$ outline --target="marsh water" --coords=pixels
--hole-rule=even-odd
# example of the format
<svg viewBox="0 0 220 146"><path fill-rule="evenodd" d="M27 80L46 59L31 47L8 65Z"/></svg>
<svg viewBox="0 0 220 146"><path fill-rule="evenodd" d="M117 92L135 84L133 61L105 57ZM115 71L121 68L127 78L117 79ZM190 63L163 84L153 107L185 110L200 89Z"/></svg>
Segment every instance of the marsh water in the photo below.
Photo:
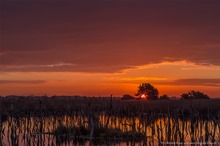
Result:
<svg viewBox="0 0 220 146"><path fill-rule="evenodd" d="M48 146L61 145L65 146L80 145L106 145L104 144L113 145L148 145L171 144L179 144L192 145L190 144L203 145L207 144L216 145L220 145L220 123L218 118L210 120L211 119L205 118L201 119L201 118L182 119L177 117L169 117L169 115L157 117L153 115L149 116L142 115L138 116L126 116L128 117L120 116L108 115L104 113L100 113L97 115L93 116L93 122L95 126L100 127L105 127L111 129L117 129L124 133L128 133L128 135L132 132L138 132L144 134L146 137L139 139L135 137L129 136L126 138L115 135L113 139L101 138L97 141L91 141L88 137L84 136L77 140L75 138L71 137L71 133L68 133L70 137L62 139L58 138L54 132L61 126L69 128L74 127L83 127L88 130L89 126L89 116L81 114L70 115L48 116L41 117L37 116L20 117L12 116L7 117L6 121L2 122L1 133L1 142L3 146L13 146L17 145L22 146L34 146L38 145L40 146L44 145ZM59 133L64 137L68 134L66 133Z"/></svg>

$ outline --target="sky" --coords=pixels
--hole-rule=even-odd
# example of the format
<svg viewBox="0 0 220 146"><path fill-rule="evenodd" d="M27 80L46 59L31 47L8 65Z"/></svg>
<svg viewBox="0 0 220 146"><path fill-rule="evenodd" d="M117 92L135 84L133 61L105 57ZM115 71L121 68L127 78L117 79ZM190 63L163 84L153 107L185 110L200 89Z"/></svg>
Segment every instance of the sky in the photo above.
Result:
<svg viewBox="0 0 220 146"><path fill-rule="evenodd" d="M137 91L138 86L142 83L150 83L159 90L160 95L166 94L170 96L179 96L183 93L193 90L200 91L205 93L212 97L220 97L220 0L214 0L128 0L106 0L102 1L94 0L89 1L85 0L78 1L60 0L34 0L26 1L2 0L0 6L0 95L70 95L103 96L121 96L124 94L129 94L134 95Z"/></svg>

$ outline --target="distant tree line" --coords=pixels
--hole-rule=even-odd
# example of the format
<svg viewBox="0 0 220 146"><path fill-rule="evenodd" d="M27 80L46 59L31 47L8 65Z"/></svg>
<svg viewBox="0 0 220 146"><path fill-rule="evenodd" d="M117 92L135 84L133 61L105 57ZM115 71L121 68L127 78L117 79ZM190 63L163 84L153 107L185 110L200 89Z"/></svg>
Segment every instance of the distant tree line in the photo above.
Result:
<svg viewBox="0 0 220 146"><path fill-rule="evenodd" d="M169 96L165 94L159 97L159 93L157 88L156 88L152 85L149 83L143 83L139 85L137 92L137 93L134 95L138 97L136 98L131 95L127 94L123 95L122 100L140 99L143 99L143 97L149 100L158 100L156 99L165 100L170 99L170 97ZM181 99L189 99L187 100L194 99L207 99L211 98L207 95L199 91L196 91L192 90L185 93L184 92L181 96Z"/></svg>

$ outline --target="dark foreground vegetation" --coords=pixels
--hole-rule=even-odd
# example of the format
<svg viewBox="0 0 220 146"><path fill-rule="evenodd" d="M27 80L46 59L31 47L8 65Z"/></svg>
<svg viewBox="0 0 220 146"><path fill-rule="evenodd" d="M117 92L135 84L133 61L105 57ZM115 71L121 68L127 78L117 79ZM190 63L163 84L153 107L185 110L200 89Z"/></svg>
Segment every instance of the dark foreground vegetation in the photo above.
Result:
<svg viewBox="0 0 220 146"><path fill-rule="evenodd" d="M209 99L189 100L181 99L159 100L121 100L120 98L102 97L90 97L68 96L60 96L46 97L48 96L18 97L14 96L12 97L0 97L1 111L1 116L7 115L12 113L18 116L23 116L31 114L36 112L39 113L41 109L43 115L46 116L53 114L67 114L73 111L82 111L87 112L91 111L96 112L100 112L104 111L114 113L119 113L124 115L131 114L149 113L168 114L181 114L183 113L187 115L194 111L196 111L201 114L215 114L220 112L220 99Z"/></svg>
<svg viewBox="0 0 220 146"><path fill-rule="evenodd" d="M12 96L8 97L1 97L0 100L0 116L0 127L1 129L0 136L3 137L3 142L6 139L15 145L19 143L19 135L22 135L22 137L27 144L25 145L39 145L49 143L46 145L53 145L54 139L57 146L67 141L82 142L90 141L94 144L100 144L112 142L115 143L128 140L137 141L142 141L142 144L149 142L154 143L156 138L158 144L159 143L170 141L173 142L182 142L186 141L197 142L210 142L215 143L220 141L220 99L207 99L191 100L181 99L159 100L121 100L120 98L102 97L57 96L49 97L45 96L21 97ZM23 135L27 133L27 137ZM17 128L20 130L13 130ZM23 129L19 127L25 127ZM47 141L52 141L51 143Z"/></svg>

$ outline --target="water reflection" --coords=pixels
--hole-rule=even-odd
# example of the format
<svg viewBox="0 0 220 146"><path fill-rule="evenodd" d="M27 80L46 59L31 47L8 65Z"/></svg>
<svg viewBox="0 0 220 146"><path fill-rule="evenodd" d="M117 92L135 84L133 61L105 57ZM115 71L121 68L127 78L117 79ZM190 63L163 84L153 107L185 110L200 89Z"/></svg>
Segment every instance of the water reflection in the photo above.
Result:
<svg viewBox="0 0 220 146"><path fill-rule="evenodd" d="M198 144L210 143L213 144L220 144L220 124L219 119L210 120L206 119L193 119L195 118L184 120L178 118L166 116L161 116L156 118L153 116L131 116L127 117L119 116L113 116L102 113L101 114L93 115L93 120L95 127L105 127L111 129L118 129L125 133L138 132L144 134L146 137L140 141L135 140L135 136L133 139L123 139L122 137L119 141L117 135L115 135L114 139L110 141L109 139L101 139L101 138L97 141L93 141L93 144L101 144L105 143L117 145L156 145L160 143L167 144L172 142L177 144L179 142L187 144L193 143ZM68 134L71 135L69 132L65 134L61 133L61 137L66 137L63 139L58 138L55 132L60 126L68 128L78 127L82 127L89 130L89 117L81 114L76 114L74 115L70 115L41 117L22 117L18 118L12 117L8 117L7 121L2 123L2 128L1 137L3 146L13 146L17 145L22 146L27 146L45 145L49 146L60 145L66 146L79 145L89 145L91 144L88 137L81 137L77 139L70 136L66 138Z"/></svg>

